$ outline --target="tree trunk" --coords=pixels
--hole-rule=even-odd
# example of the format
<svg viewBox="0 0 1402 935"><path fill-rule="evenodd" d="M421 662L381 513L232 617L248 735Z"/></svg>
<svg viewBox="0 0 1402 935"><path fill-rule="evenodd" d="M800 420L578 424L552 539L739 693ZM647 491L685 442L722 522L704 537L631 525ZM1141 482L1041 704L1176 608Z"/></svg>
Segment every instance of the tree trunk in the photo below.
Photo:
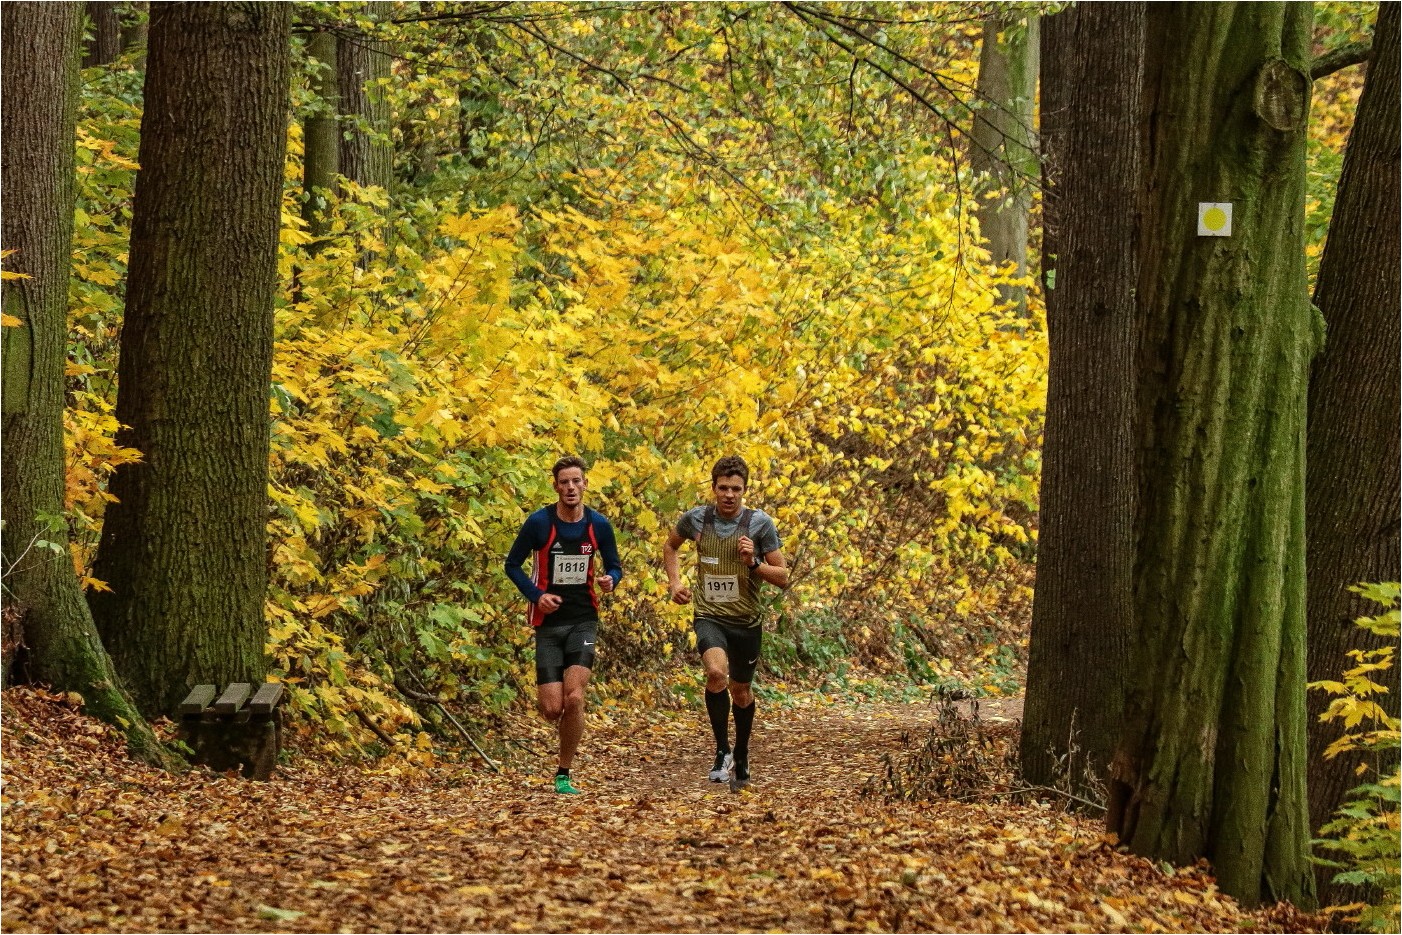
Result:
<svg viewBox="0 0 1402 935"><path fill-rule="evenodd" d="M150 4L145 0L137 0L123 4L124 11L121 20L121 47L123 52L138 48L144 49L147 41L147 25Z"/></svg>
<svg viewBox="0 0 1402 935"><path fill-rule="evenodd" d="M345 177L360 186L380 186L388 192L392 189L393 149L390 141L391 115L384 84L391 76L391 61L387 43L363 38L341 39L338 45L339 87L343 124L341 137L340 170ZM378 0L364 5L373 20L388 16L393 4Z"/></svg>
<svg viewBox="0 0 1402 935"><path fill-rule="evenodd" d="M329 220L326 216L329 194L334 192L340 168L340 153L338 69L338 41L334 33L316 32L308 39L307 50L310 66L315 70L310 81L315 101L304 122L304 198L303 215L312 236L323 237L329 228Z"/></svg>
<svg viewBox="0 0 1402 935"><path fill-rule="evenodd" d="M1142 3L1076 5L1045 20L1047 55L1043 58L1041 132L1045 171L1043 247L1050 357L1040 499L1038 556L1021 751L1022 771L1029 782L1050 786L1066 784L1080 795L1093 794L1103 779L1121 729L1121 695L1133 629L1133 528L1136 494L1134 443L1137 247L1142 166L1141 94L1144 62L1144 7Z"/></svg>
<svg viewBox="0 0 1402 935"><path fill-rule="evenodd" d="M1125 733L1112 768L1109 826L1136 853L1182 865L1207 856L1223 890L1249 907L1264 899L1314 903L1305 779L1304 425L1309 364L1323 337L1307 296L1303 235L1311 9L1307 3L1150 4L1146 80L1149 193L1141 253L1140 470L1135 603L1139 651L1128 684ZM1231 236L1198 237L1198 202L1232 202Z"/></svg>
<svg viewBox="0 0 1402 935"><path fill-rule="evenodd" d="M62 420L67 352L67 296L74 199L74 145L82 8L75 4L12 2L0 6L5 42L3 92L3 249L16 251L5 265L28 277L3 284L3 310L21 323L4 329L4 416L0 461L3 465L4 568L10 608L21 612L31 675L59 690L79 692L92 714L124 728L134 753L154 763L167 762L158 742L123 691L86 606L69 554L64 512L65 464Z"/></svg>
<svg viewBox="0 0 1402 935"><path fill-rule="evenodd" d="M1033 127L1039 52L1038 18L1031 15L1024 17L989 16L984 22L977 93L980 107L975 116L972 133L971 167L987 176L988 198L981 198L975 211L993 263L1000 268L1011 261L1020 276L1027 270L1028 216L1037 169ZM1026 297L1024 288L1000 286L1000 300L1025 309Z"/></svg>
<svg viewBox="0 0 1402 935"><path fill-rule="evenodd" d="M1385 2L1379 6L1374 53L1350 137L1314 298L1328 325L1325 348L1314 363L1310 379L1306 496L1309 680L1334 679L1350 664L1344 653L1353 648L1379 648L1386 642L1352 625L1356 617L1376 614L1377 607L1346 590L1351 583L1396 580L1402 552L1399 548L1399 424L1402 420L1398 362L1402 347L1398 310L1402 302L1398 280L1401 185L1399 181L1399 107L1399 4ZM1331 818L1349 790L1362 781L1354 771L1366 758L1351 752L1325 762L1322 751L1342 733L1337 723L1321 724L1316 720L1329 701L1323 692L1310 693L1310 819L1315 830ZM1398 714L1399 674L1396 668L1382 675L1391 692L1380 700L1394 716Z"/></svg>
<svg viewBox="0 0 1402 935"><path fill-rule="evenodd" d="M119 56L122 50L119 11L120 4L116 2L97 2L91 0L84 4L90 35L85 44L82 63L83 68L109 64Z"/></svg>
<svg viewBox="0 0 1402 935"><path fill-rule="evenodd" d="M120 347L117 442L143 451L143 462L118 468L109 487L118 500L107 512L94 573L112 586L112 593L94 595L92 605L105 640L142 711L167 714L188 687L199 682L262 681L264 672L269 393L279 220L287 120L290 4L160 3L152 8L125 318Z"/></svg>

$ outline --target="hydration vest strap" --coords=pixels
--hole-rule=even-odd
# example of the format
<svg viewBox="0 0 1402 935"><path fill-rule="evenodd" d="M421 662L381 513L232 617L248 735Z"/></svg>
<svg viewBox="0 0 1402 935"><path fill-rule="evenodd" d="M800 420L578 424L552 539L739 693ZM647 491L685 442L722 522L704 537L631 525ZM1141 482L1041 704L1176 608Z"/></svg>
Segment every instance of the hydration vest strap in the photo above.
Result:
<svg viewBox="0 0 1402 935"><path fill-rule="evenodd" d="M702 534L709 529L714 534L714 523L716 512L714 506L707 506L704 516L701 531L697 534L696 539L699 543ZM749 508L743 508L737 520L737 524L739 535L748 535L750 521L754 511Z"/></svg>

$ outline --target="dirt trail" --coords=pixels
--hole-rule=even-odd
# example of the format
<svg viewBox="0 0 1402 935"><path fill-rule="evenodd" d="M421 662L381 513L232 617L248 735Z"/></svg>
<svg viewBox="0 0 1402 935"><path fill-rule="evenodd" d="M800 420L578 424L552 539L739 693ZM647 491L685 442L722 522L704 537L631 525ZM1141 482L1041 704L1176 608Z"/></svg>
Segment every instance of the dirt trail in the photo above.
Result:
<svg viewBox="0 0 1402 935"><path fill-rule="evenodd" d="M902 735L934 723L930 706L819 706L761 712L753 747L754 786L738 795L705 780L708 759L700 715L613 723L589 733L575 771L586 795L562 798L549 789L550 763L543 758L496 773L457 769L411 778L347 769L292 769L272 784L205 776L168 777L120 759L113 737L72 711L17 689L6 693L3 928L12 931L603 931L1310 931L1312 923L1288 912L1243 915L1195 869L1168 876L1099 842L1097 827L1051 811L1003 804L893 803L859 795L861 787Z"/></svg>

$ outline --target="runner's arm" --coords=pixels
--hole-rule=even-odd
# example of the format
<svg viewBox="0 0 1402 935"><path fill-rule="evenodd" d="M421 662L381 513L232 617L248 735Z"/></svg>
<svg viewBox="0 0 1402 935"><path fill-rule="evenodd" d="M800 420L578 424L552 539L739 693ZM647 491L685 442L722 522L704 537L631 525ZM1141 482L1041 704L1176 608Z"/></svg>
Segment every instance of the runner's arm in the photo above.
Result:
<svg viewBox="0 0 1402 935"><path fill-rule="evenodd" d="M751 572L761 579L782 589L787 589L789 585L789 571L785 557L780 549L775 549L765 554L763 562Z"/></svg>
<svg viewBox="0 0 1402 935"><path fill-rule="evenodd" d="M754 540L750 540L750 550L763 556L762 561L751 573L764 581L786 590L789 585L789 571L785 557L781 550L781 542L773 520L762 513L751 527L758 525Z"/></svg>
<svg viewBox="0 0 1402 935"><path fill-rule="evenodd" d="M673 601L677 603L689 603L691 596L690 590L683 584L680 572L680 565L678 549L686 540L674 529L669 534L663 545L664 568L668 578L669 593Z"/></svg>
<svg viewBox="0 0 1402 935"><path fill-rule="evenodd" d="M520 592L529 602L534 603L545 593L535 585L521 565L543 544L544 539L536 528L535 515L531 515L522 526L505 560L504 571Z"/></svg>
<svg viewBox="0 0 1402 935"><path fill-rule="evenodd" d="M617 587L621 580L623 574L617 546L615 532L610 522L600 515L602 522L597 525L597 530L600 551L603 562L605 574L612 578L613 589Z"/></svg>

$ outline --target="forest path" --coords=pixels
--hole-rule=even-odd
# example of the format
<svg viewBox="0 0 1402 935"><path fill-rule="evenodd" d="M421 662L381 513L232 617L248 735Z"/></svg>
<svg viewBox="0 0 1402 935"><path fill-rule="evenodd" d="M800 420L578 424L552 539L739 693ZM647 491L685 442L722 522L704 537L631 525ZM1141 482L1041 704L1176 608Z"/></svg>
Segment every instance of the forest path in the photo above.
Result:
<svg viewBox="0 0 1402 935"><path fill-rule="evenodd" d="M294 768L267 785L205 775L170 777L121 758L112 733L64 706L23 689L5 693L4 929L8 931L605 931L1309 931L1308 922L1290 913L1244 915L1196 869L1167 875L1100 842L1098 825L1049 810L994 803L901 803L860 795L865 779L881 769L881 755L935 722L930 705L837 705L760 710L753 747L754 786L738 795L704 779L710 758L701 715L609 721L587 735L575 772L586 795L558 797L548 783L553 764L542 756L498 774L452 767L409 778L346 768Z"/></svg>

